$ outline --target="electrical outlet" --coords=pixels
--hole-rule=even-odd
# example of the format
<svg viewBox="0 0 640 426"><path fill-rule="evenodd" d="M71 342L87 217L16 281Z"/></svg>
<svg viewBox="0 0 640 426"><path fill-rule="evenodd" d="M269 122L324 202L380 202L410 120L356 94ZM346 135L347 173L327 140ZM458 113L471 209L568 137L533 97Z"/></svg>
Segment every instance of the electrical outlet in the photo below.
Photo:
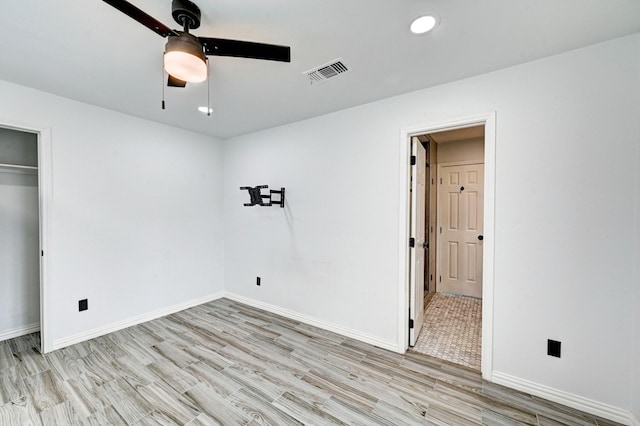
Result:
<svg viewBox="0 0 640 426"><path fill-rule="evenodd" d="M257 277L256 281L256 285L259 286L261 285L261 278L259 277Z"/></svg>
<svg viewBox="0 0 640 426"><path fill-rule="evenodd" d="M79 311L84 311L88 309L88 299L83 299L78 301L78 307Z"/></svg>
<svg viewBox="0 0 640 426"><path fill-rule="evenodd" d="M549 338L548 343L547 354L550 356L561 358L561 343L560 341L550 340Z"/></svg>

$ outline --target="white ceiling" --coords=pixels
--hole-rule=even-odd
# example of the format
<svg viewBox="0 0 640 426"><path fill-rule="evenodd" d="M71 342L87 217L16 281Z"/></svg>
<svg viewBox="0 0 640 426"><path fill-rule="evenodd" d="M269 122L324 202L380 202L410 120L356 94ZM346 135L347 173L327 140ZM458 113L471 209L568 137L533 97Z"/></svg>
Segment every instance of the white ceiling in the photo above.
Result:
<svg viewBox="0 0 640 426"><path fill-rule="evenodd" d="M0 17L0 78L9 81L114 110L221 138L225 138L308 118L387 97L476 75L640 31L640 0L320 0L197 0L202 12L202 27L192 32L197 35L291 45L292 63L284 63L235 58L212 57L211 93L213 116L208 117L196 110L207 102L207 83L189 84L186 89L166 88L167 110L161 110L163 77L161 67L164 39L100 0L4 0ZM302 72L339 57L352 70L322 84L311 85ZM171 18L171 0L129 0L135 5L170 27L179 27ZM426 12L438 14L441 22L434 32L417 37L407 30L411 19Z"/></svg>

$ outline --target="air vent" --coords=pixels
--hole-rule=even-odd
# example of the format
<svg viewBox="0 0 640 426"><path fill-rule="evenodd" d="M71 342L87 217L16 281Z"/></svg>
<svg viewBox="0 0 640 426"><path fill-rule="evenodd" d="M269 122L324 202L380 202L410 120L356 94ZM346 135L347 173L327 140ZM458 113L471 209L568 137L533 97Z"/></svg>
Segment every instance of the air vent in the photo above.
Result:
<svg viewBox="0 0 640 426"><path fill-rule="evenodd" d="M312 69L302 73L307 76L312 84L321 83L327 80L338 76L348 71L347 66L342 62L342 58L339 58L331 62Z"/></svg>

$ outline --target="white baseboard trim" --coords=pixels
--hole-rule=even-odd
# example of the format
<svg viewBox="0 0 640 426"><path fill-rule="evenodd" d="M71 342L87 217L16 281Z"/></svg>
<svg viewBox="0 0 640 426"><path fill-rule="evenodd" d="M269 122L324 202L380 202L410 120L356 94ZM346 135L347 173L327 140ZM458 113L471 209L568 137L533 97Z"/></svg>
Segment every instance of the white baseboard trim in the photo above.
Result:
<svg viewBox="0 0 640 426"><path fill-rule="evenodd" d="M40 323L31 324L0 332L0 341L2 341L17 337L36 332L40 330Z"/></svg>
<svg viewBox="0 0 640 426"><path fill-rule="evenodd" d="M290 310L235 294L227 292L225 292L224 297L231 300L285 317L292 320L297 321L323 329L334 333L361 341L393 352L404 353L404 348L398 348L396 341L389 341L381 339L376 336L369 335L362 332L344 327Z"/></svg>
<svg viewBox="0 0 640 426"><path fill-rule="evenodd" d="M195 299L176 305L151 312L108 325L83 332L61 339L54 341L52 345L52 351L59 349L113 332L162 317L199 305L224 297L224 292L220 292L200 298Z"/></svg>
<svg viewBox="0 0 640 426"><path fill-rule="evenodd" d="M620 408L547 386L533 382L500 372L494 371L492 377L492 382L514 389L582 411L606 419L615 421L623 424L636 426L639 424L631 412Z"/></svg>

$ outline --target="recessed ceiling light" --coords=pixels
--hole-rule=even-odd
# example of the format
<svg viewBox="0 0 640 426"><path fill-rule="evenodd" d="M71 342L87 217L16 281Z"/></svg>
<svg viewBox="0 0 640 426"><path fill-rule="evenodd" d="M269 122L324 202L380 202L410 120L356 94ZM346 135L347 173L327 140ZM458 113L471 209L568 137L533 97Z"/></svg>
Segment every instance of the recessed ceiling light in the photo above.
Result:
<svg viewBox="0 0 640 426"><path fill-rule="evenodd" d="M207 112L212 113L213 111L213 109L211 108L207 108L206 106L202 106L198 108L199 111L205 114L207 114Z"/></svg>
<svg viewBox="0 0 640 426"><path fill-rule="evenodd" d="M410 26L410 30L415 34L422 34L426 33L430 31L435 27L437 23L437 19L433 16L429 15L424 15L426 16L421 16L413 20Z"/></svg>

